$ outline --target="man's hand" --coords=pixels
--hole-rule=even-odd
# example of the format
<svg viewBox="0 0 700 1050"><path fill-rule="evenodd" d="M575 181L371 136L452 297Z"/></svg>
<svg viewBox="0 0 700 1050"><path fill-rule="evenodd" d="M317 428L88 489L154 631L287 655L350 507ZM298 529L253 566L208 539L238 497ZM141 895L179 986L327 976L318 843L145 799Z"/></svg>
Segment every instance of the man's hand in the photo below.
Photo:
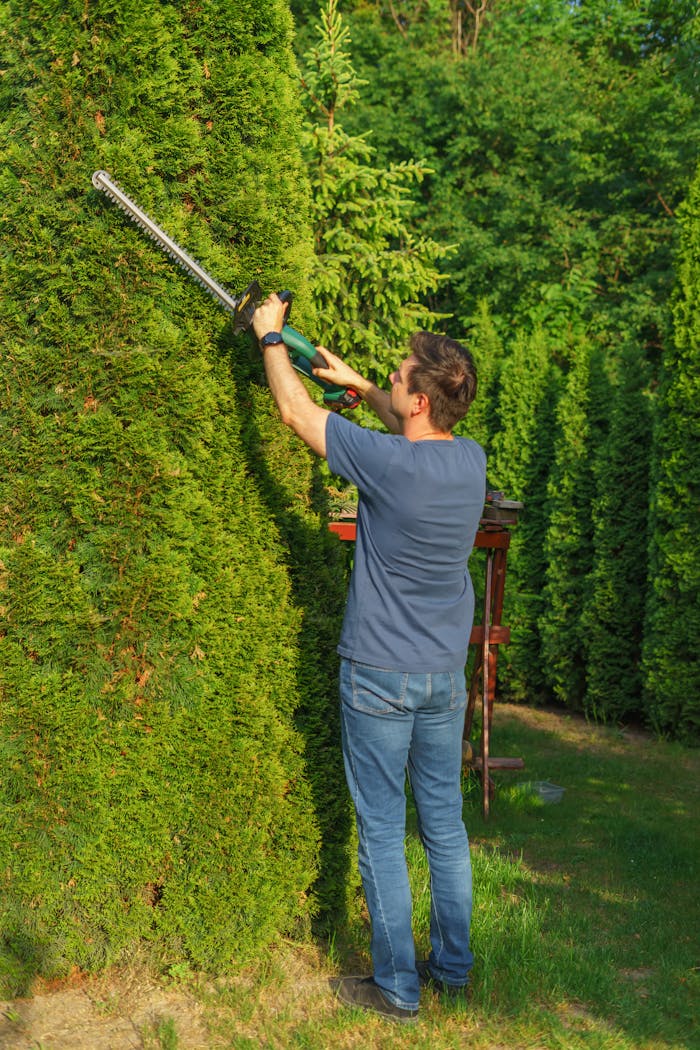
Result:
<svg viewBox="0 0 700 1050"><path fill-rule="evenodd" d="M313 368L314 375L326 381L331 382L343 387L350 387L360 395L377 415L391 433L401 433L400 422L391 408L391 395L386 391L382 390L325 348L319 345L318 349L328 363L328 368Z"/></svg>
<svg viewBox="0 0 700 1050"><path fill-rule="evenodd" d="M284 421L319 455L325 456L325 418L328 413L313 402L291 367L285 348L272 346L266 350L264 356L267 377ZM325 381L345 388L350 387L360 394L392 433L400 433L400 422L392 411L390 394L382 390L325 348L320 346L316 347L327 362L327 368L313 368L314 375ZM273 292L256 310L253 317L253 329L258 340L269 332L281 332L286 320L286 305Z"/></svg>
<svg viewBox="0 0 700 1050"><path fill-rule="evenodd" d="M327 362L327 368L313 368L313 374L324 381L346 388L350 387L362 395L365 389L371 385L362 375L348 365L340 358L322 346L317 346L317 349Z"/></svg>
<svg viewBox="0 0 700 1050"><path fill-rule="evenodd" d="M277 345L271 345L264 349L263 360L266 374L271 391L279 409L283 422L292 429L318 455L326 457L325 428L329 412L313 401L291 364L286 345L281 343ZM253 329L258 341L269 332L281 332L285 322L285 305L276 294L271 294L256 310L253 317Z"/></svg>
<svg viewBox="0 0 700 1050"><path fill-rule="evenodd" d="M279 298L277 294L273 293L256 309L253 318L253 329L258 340L269 332L280 332L285 323L286 313L286 306Z"/></svg>

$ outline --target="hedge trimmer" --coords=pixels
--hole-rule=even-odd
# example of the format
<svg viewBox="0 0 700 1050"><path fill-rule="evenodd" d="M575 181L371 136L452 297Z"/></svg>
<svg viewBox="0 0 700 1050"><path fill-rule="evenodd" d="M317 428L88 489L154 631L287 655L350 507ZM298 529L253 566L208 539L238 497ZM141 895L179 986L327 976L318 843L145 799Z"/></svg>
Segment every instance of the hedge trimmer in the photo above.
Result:
<svg viewBox="0 0 700 1050"><path fill-rule="evenodd" d="M257 281L253 281L239 296L233 296L215 280L124 193L105 171L95 171L92 176L92 185L105 194L195 281L214 297L223 308L233 315L234 332L248 331L251 327L254 312L262 296L262 291ZM361 399L355 390L328 383L313 375L312 369L326 367L327 362L317 350L304 336L286 323L281 332L293 366L299 372L323 388L323 402L333 411L355 407ZM281 291L279 296L287 305L287 318L291 307L292 297L289 291Z"/></svg>

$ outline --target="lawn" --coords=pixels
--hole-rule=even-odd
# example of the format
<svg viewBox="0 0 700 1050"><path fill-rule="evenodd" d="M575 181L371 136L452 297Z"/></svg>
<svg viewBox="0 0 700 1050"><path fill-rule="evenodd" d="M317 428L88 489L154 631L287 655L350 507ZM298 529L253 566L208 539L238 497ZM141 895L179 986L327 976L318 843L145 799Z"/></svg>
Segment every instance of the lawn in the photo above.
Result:
<svg viewBox="0 0 700 1050"><path fill-rule="evenodd" d="M471 840L474 874L473 945L476 961L470 998L456 1006L424 992L418 1025L401 1027L338 1004L328 990L329 977L342 973L368 973L368 929L360 900L351 924L336 931L330 944L307 937L277 945L255 969L231 978L205 979L178 961L158 976L145 963L90 979L76 975L62 986L36 987L34 1000L1 1004L0 1046L119 1050L139 1046L147 1050L256 1050L260 1047L324 1050L331 1048L521 1050L686 1050L699 1047L698 894L700 751L652 740L645 733L597 727L565 713L499 704L495 714L492 753L525 758L525 771L496 773L497 791L488 822L482 818L480 785L475 780L465 783L465 817ZM415 928L419 954L427 954L428 886L426 865L411 822L407 848L415 901ZM562 801L549 805L519 789L521 781L552 781L565 789Z"/></svg>
<svg viewBox="0 0 700 1050"><path fill-rule="evenodd" d="M488 1048L594 1048L600 1050L666 1050L700 1046L697 867L700 837L698 814L700 752L653 740L644 733L601 728L566 714L500 704L495 714L492 753L524 757L526 771L496 773L497 792L488 822L482 818L478 782L465 785L465 817L472 843L475 903L472 937L476 960L471 996L459 1009L426 994L417 1028L396 1027L333 1003L325 987L331 973L368 972L367 929L360 917L351 929L339 932L330 949L284 946L273 956L267 974L222 986L205 998L212 1031L229 1048L275 1047ZM408 851L415 901L415 926L419 953L427 952L428 906L427 872L419 842L410 834ZM517 788L522 781L551 781L565 788L561 803L547 804Z"/></svg>

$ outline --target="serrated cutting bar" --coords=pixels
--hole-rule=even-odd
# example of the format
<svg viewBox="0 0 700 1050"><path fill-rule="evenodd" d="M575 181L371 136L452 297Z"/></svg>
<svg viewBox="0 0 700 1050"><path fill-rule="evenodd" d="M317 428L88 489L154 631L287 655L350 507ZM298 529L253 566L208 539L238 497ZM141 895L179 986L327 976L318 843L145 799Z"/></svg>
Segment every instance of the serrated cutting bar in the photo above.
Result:
<svg viewBox="0 0 700 1050"><path fill-rule="evenodd" d="M256 283L248 287L241 297L235 298L221 285L215 280L175 241L150 218L111 178L107 172L100 170L92 174L92 183L95 188L103 193L110 199L135 223L144 230L149 237L227 310L238 318L258 289Z"/></svg>
<svg viewBox="0 0 700 1050"><path fill-rule="evenodd" d="M256 306L262 297L262 291L257 281L252 281L239 297L233 296L215 280L141 209L124 192L111 178L107 172L99 170L92 174L92 185L108 197L193 279L218 301L234 318L233 332L250 330ZM323 388L324 403L334 411L355 407L360 401L360 395L354 390L326 382L313 374L313 368L327 367L325 359L308 339L285 323L281 331L282 340L287 347L292 364L297 370ZM292 300L291 293L283 291L278 294L287 305L286 311L287 317Z"/></svg>

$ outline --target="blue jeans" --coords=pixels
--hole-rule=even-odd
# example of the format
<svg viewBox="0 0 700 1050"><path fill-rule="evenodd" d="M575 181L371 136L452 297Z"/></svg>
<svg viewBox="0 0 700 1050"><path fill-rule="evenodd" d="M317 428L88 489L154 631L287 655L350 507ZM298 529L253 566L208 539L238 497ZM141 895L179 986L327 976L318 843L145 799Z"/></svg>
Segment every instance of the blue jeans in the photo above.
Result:
<svg viewBox="0 0 700 1050"><path fill-rule="evenodd" d="M392 1004L407 1009L418 1008L419 986L412 929L412 904L405 854L406 770L417 810L419 830L430 868L431 905L429 969L434 977L454 986L465 986L474 960L469 945L472 899L469 845L462 817L461 768L466 692L463 672L421 674L384 670L343 658L340 673L341 723L346 776L356 813L359 843L359 867L372 924L371 948L375 981Z"/></svg>

